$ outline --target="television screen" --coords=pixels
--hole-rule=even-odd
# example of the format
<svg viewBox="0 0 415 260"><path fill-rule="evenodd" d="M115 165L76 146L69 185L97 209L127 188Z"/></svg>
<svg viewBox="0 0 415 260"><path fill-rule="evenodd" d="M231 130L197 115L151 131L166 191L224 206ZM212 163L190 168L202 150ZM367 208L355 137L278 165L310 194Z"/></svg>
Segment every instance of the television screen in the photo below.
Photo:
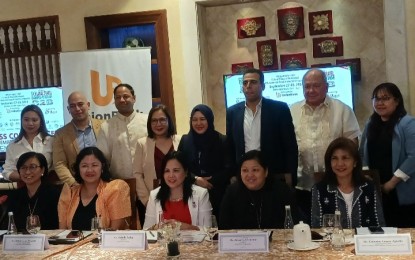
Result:
<svg viewBox="0 0 415 260"><path fill-rule="evenodd" d="M46 87L44 88L36 88L12 90L4 90L0 91L0 140L0 153L5 153L7 145L17 137L20 131L21 122L20 121L21 111L26 105L34 104L40 107L44 115L48 131L53 135L57 129L64 125L63 110L63 104L62 87Z"/></svg>
<svg viewBox="0 0 415 260"><path fill-rule="evenodd" d="M267 98L285 102L290 106L291 104L304 99L302 83L302 79L304 75L309 69L298 69L294 70L264 71L265 88L262 95ZM334 67L318 68L325 72L326 74L329 87L328 94L332 97L340 100L349 106L353 109L352 71L350 66L332 66ZM226 107L228 107L245 100L245 99L242 89L243 74L229 74L224 76L224 86Z"/></svg>

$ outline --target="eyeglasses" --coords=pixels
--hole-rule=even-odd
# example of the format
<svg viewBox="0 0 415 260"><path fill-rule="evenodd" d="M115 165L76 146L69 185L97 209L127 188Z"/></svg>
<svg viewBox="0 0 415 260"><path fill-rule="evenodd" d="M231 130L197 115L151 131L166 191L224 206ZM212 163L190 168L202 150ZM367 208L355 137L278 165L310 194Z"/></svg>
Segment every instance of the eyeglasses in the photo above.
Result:
<svg viewBox="0 0 415 260"><path fill-rule="evenodd" d="M36 165L32 164L33 165L25 166L20 167L20 171L25 171L29 170L30 171L35 171L38 167L42 167L40 165Z"/></svg>
<svg viewBox="0 0 415 260"><path fill-rule="evenodd" d="M378 103L380 102L384 103L390 100L391 99L393 98L389 96L383 96L381 97L373 97L372 100L374 103Z"/></svg>
<svg viewBox="0 0 415 260"><path fill-rule="evenodd" d="M168 121L167 118L163 117L164 118L160 118L156 119L158 118L151 119L151 124L153 125L157 125L157 123L161 124L162 125L166 125Z"/></svg>

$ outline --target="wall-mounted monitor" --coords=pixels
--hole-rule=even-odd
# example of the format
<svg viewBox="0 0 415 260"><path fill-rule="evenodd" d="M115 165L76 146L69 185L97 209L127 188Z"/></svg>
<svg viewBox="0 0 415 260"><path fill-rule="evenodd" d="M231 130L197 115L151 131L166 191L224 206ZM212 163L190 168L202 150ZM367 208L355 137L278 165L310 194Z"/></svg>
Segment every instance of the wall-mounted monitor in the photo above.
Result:
<svg viewBox="0 0 415 260"><path fill-rule="evenodd" d="M304 75L309 69L297 69L295 70L286 70L264 71L265 90L263 92L263 96L267 98L285 102L290 106L291 104L304 99L302 83L302 79ZM350 66L334 66L332 67L318 68L325 72L326 74L329 87L328 92L330 96L340 100L349 106L353 109L353 90L352 71ZM245 99L242 89L243 74L229 74L223 76L226 107L228 107L245 100Z"/></svg>
<svg viewBox="0 0 415 260"><path fill-rule="evenodd" d="M14 90L4 90L0 91L0 140L0 153L4 153L8 144L14 140L19 135L21 123L20 116L21 112L24 107L31 104L34 104L40 107L44 115L48 131L53 135L57 129L64 125L63 110L63 104L62 87L47 87L43 88L18 89Z"/></svg>

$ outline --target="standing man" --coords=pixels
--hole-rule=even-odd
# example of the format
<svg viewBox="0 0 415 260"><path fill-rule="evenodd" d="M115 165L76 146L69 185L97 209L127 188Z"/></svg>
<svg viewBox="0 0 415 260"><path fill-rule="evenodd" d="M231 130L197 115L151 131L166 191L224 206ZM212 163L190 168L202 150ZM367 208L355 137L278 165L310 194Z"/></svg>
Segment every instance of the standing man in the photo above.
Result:
<svg viewBox="0 0 415 260"><path fill-rule="evenodd" d="M310 221L311 205L311 189L315 182L314 177L316 173L324 172L324 156L327 148L331 141L339 137L344 137L352 139L357 143L360 135L361 135L360 128L354 113L350 107L338 100L332 98L327 95L328 89L328 85L325 73L321 70L317 69L311 69L303 76L303 92L305 99L294 104L290 107L293 118L299 151L298 172L298 183L296 187L297 203L307 220Z"/></svg>
<svg viewBox="0 0 415 260"><path fill-rule="evenodd" d="M147 135L147 115L138 113L134 110L134 106L136 99L133 88L128 84L120 84L114 88L114 95L115 105L118 111L116 115L102 124L100 133L98 137L97 147L104 153L110 165L111 178L119 179L128 179L135 178L133 173L132 164L138 139Z"/></svg>
<svg viewBox="0 0 415 260"><path fill-rule="evenodd" d="M56 172L61 182L68 184L70 186L76 184L74 177L73 178L74 172L71 167L75 162L77 154L85 147L96 146L96 137L99 132L102 121L97 119L90 118L89 114L90 104L83 93L75 91L71 93L68 98L68 104L67 108L72 117L72 121L56 131L53 144L53 164Z"/></svg>
<svg viewBox="0 0 415 260"><path fill-rule="evenodd" d="M277 178L281 178L283 174L288 185L293 187L296 183L298 156L298 151L292 118L288 106L282 102L272 100L262 97L262 92L265 88L263 72L257 69L247 69L243 76L243 91L246 101L234 105L227 110L226 131L231 151L231 158L237 163L243 154L251 150L261 150L265 157L266 162L268 166L268 173Z"/></svg>

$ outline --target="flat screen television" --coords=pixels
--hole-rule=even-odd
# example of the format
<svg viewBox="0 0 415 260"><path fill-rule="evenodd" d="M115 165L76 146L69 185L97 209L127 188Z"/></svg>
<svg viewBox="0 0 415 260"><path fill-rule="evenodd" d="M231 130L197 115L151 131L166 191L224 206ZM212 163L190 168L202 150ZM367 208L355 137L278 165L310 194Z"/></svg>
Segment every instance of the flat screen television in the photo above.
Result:
<svg viewBox="0 0 415 260"><path fill-rule="evenodd" d="M291 104L304 99L302 83L302 79L304 75L310 68L305 69L285 70L268 71L264 71L265 90L263 92L263 96L267 98L285 102L290 106ZM330 96L340 100L352 108L354 108L353 101L353 88L352 71L350 66L334 66L330 67L318 68L325 72L326 74L329 87L328 92ZM245 99L242 89L243 74L229 74L223 76L226 106L227 108L235 104L245 100Z"/></svg>
<svg viewBox="0 0 415 260"><path fill-rule="evenodd" d="M34 104L40 107L44 115L48 131L53 135L57 129L64 125L63 110L63 102L62 87L46 87L44 88L16 89L14 90L4 90L0 91L0 108L0 153L5 153L7 145L17 137L20 131L20 124L21 126L20 117L21 111L26 105ZM0 158L4 158L4 154L0 154Z"/></svg>

